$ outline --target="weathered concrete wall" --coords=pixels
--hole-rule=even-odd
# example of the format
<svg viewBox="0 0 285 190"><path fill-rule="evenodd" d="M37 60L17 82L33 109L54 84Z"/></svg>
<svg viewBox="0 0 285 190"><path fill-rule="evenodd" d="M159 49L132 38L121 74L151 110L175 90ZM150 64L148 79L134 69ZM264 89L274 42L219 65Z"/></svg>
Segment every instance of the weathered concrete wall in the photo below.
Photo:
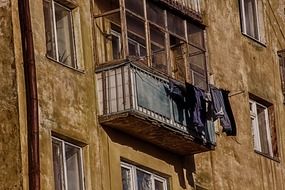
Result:
<svg viewBox="0 0 285 190"><path fill-rule="evenodd" d="M12 12L13 8L10 0L0 0L0 189L22 189L23 187L21 150L20 145L20 129L18 105L17 87L17 77L15 53L13 30L13 19Z"/></svg>
<svg viewBox="0 0 285 190"><path fill-rule="evenodd" d="M54 189L51 137L53 132L70 140L75 140L80 142L83 148L83 159L85 183L86 189L100 189L100 168L96 119L95 110L95 96L94 71L92 41L92 23L90 11L90 1L82 0L76 0L78 6L73 10L76 36L76 47L77 59L81 69L74 69L52 60L46 57L46 47L43 2L42 0L34 0L31 4L32 25L34 32L34 39L35 55L37 74L38 96L39 100L40 134L40 150L41 172L41 188L47 190Z"/></svg>
<svg viewBox="0 0 285 190"><path fill-rule="evenodd" d="M284 182L284 173L285 169L284 162L284 128L285 122L284 117L285 111L282 97L279 73L279 67L277 51L285 47L284 29L285 24L284 19L284 11L285 6L283 0L264 0L265 25L266 41L265 46L258 43L241 34L239 8L238 0L222 1L216 1L206 0L205 21L207 25L207 41L209 56L210 73L214 80L214 84L219 87L235 92L243 92L230 98L237 125L237 131L238 133L236 137L228 137L223 134L218 135L216 150L210 153L206 153L195 156L196 166L196 178L198 183L209 189L217 189L221 190L236 189L252 189L277 190L285 189ZM249 112L248 93L254 94L272 103L274 107L274 111L278 136L278 145L280 157L280 162L275 161L258 154L254 152L251 125L251 121Z"/></svg>
<svg viewBox="0 0 285 190"><path fill-rule="evenodd" d="M102 186L101 190L118 190L122 188L121 177L121 171L120 162L122 161L139 166L147 170L157 172L162 176L167 178L169 183L169 190L180 190L187 189L191 190L194 185L193 181L192 172L196 168L193 168L194 164L194 158L192 157L186 159L170 152L161 149L152 144L147 143L118 131L107 127L103 127L100 134L101 140L100 144L103 148L101 152L101 158L103 166L101 174L103 178ZM187 172L187 175L184 174ZM187 165L183 164L186 163Z"/></svg>

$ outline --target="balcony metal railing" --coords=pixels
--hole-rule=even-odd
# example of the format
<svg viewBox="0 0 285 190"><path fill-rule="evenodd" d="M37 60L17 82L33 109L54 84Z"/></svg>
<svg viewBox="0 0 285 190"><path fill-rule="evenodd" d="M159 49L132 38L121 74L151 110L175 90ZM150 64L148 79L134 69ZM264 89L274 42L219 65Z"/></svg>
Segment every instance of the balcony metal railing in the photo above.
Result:
<svg viewBox="0 0 285 190"><path fill-rule="evenodd" d="M97 93L99 102L99 115L104 116L112 115L128 111L134 111L146 117L151 118L156 121L165 124L175 130L177 130L185 134L196 135L203 139L204 143L208 143L215 144L215 134L212 126L206 126L205 129L206 134L202 135L196 134L191 130L191 126L187 126L186 121L185 111L179 109L175 103L168 95L165 89L169 86L169 80L159 75L153 73L130 62L127 61L121 64L98 69L96 70L97 86ZM182 120L178 118L179 116Z"/></svg>
<svg viewBox="0 0 285 190"><path fill-rule="evenodd" d="M201 6L202 0L160 0L163 1L166 3L171 4L171 5L176 7L176 8L181 10L184 9L182 10L187 10L196 14L199 15L201 14Z"/></svg>

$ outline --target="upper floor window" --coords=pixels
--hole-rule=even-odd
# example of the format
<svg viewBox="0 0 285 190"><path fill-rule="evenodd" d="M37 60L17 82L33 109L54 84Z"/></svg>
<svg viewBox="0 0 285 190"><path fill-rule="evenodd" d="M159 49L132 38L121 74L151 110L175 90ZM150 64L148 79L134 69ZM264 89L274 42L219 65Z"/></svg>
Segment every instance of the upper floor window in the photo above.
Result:
<svg viewBox="0 0 285 190"><path fill-rule="evenodd" d="M82 190L84 189L83 180L83 174L82 155L82 151L81 147L62 140L54 137L52 139L53 162L54 176L55 190Z"/></svg>
<svg viewBox="0 0 285 190"><path fill-rule="evenodd" d="M264 24L263 15L263 4L261 0L240 0L241 21L242 31L244 34L262 43L265 43Z"/></svg>
<svg viewBox="0 0 285 190"><path fill-rule="evenodd" d="M273 105L265 104L256 101L252 99L249 101L250 109L251 120L252 132L253 138L254 150L265 155L273 158L278 156L276 133L276 131L274 121L274 114L272 106Z"/></svg>
<svg viewBox="0 0 285 190"><path fill-rule="evenodd" d="M44 0L44 16L45 20L46 40L47 56L61 63L71 67L76 68L76 59L74 34L73 27L72 10L69 8L53 0Z"/></svg>
<svg viewBox="0 0 285 190"><path fill-rule="evenodd" d="M153 173L140 168L133 165L122 162L121 165L122 187L123 190L167 190L167 179Z"/></svg>
<svg viewBox="0 0 285 190"><path fill-rule="evenodd" d="M98 0L97 5L99 9L98 13L95 17L95 27L97 32L96 37L99 63L111 62L115 60L130 58L146 65L161 73L165 74L183 82L186 81L195 85L203 89L207 89L207 79L204 38L204 30L202 25L192 23L187 17L178 14L172 9L159 6L150 0L127 0L124 2L116 0Z"/></svg>
<svg viewBox="0 0 285 190"><path fill-rule="evenodd" d="M283 103L285 103L285 50L282 50L278 52L279 61L280 71L281 87L283 95Z"/></svg>

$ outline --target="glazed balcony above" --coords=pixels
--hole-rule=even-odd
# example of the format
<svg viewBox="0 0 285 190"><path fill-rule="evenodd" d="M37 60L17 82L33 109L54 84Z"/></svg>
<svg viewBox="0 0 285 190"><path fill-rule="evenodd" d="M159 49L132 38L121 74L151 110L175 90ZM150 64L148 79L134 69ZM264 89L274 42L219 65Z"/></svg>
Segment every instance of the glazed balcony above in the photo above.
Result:
<svg viewBox="0 0 285 190"><path fill-rule="evenodd" d="M96 69L97 89L99 108L99 121L101 125L114 128L170 151L183 155L193 154L212 150L215 144L215 134L212 128L205 126L200 132L193 126L189 124L187 116L187 110L181 108L169 95L167 91L169 87L169 79L163 75L155 72L154 70L140 63L136 60L122 60L119 64L101 65Z"/></svg>

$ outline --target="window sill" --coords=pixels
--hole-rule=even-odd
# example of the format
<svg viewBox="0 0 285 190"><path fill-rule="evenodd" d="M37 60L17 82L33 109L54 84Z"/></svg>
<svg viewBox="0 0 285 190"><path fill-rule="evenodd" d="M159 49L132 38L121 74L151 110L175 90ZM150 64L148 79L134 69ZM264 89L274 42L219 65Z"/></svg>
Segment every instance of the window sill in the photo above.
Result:
<svg viewBox="0 0 285 190"><path fill-rule="evenodd" d="M46 54L47 59L51 60L53 63L59 64L74 71L78 72L82 74L85 74L85 70L84 70L70 66L60 62L51 57L47 55Z"/></svg>
<svg viewBox="0 0 285 190"><path fill-rule="evenodd" d="M280 163L280 159L277 157L273 157L269 155L259 151L255 150L254 151L254 152L269 159L277 162Z"/></svg>
<svg viewBox="0 0 285 190"><path fill-rule="evenodd" d="M242 35L251 40L255 42L259 45L265 48L267 47L265 42L262 42L245 33L243 32L242 31Z"/></svg>

